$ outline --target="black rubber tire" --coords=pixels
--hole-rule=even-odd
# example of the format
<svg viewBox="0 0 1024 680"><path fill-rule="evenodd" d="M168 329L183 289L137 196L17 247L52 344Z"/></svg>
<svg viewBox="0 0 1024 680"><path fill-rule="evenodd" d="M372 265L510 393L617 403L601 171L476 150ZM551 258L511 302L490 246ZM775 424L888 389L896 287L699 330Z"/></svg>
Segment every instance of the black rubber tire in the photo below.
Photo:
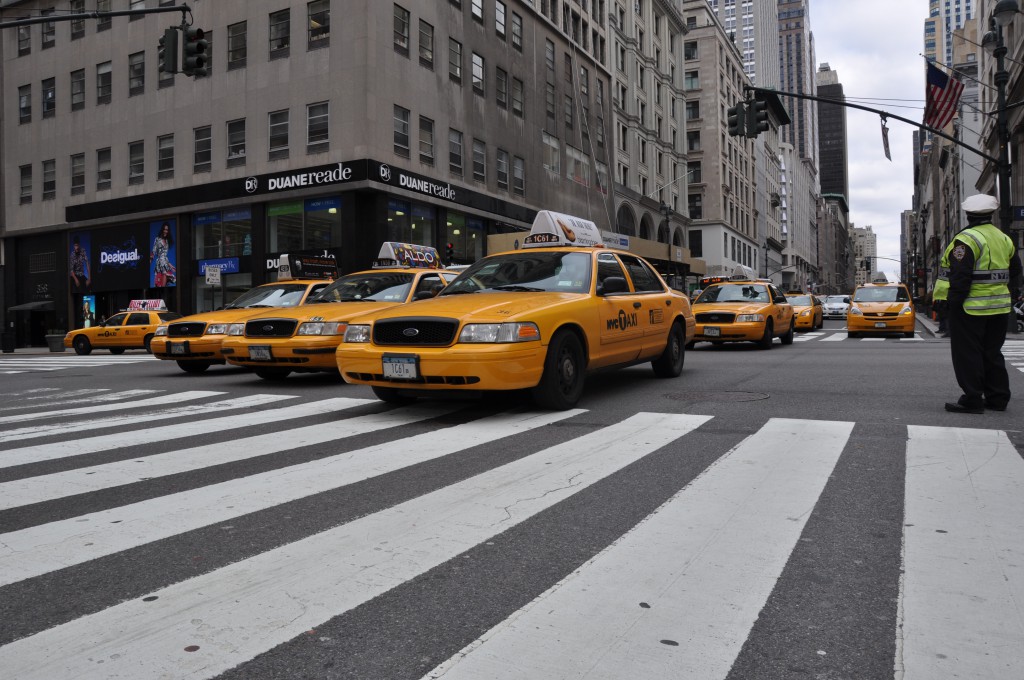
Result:
<svg viewBox="0 0 1024 680"><path fill-rule="evenodd" d="M397 388L378 386L370 386L374 394L381 401L392 404L407 404L416 401L416 398L400 392Z"/></svg>
<svg viewBox="0 0 1024 680"><path fill-rule="evenodd" d="M790 329L780 338L783 345L792 345L794 341L795 326L795 322L791 321Z"/></svg>
<svg viewBox="0 0 1024 680"><path fill-rule="evenodd" d="M669 332L666 346L662 354L651 363L655 374L658 378L675 378L681 374L685 359L685 334L680 324L675 322Z"/></svg>
<svg viewBox="0 0 1024 680"><path fill-rule="evenodd" d="M280 381L285 379L290 375L291 371L287 369L275 368L255 368L254 373L261 379L269 381Z"/></svg>
<svg viewBox="0 0 1024 680"><path fill-rule="evenodd" d="M151 344L152 340L154 336L151 334L145 336L143 342L143 346L147 353L152 353Z"/></svg>
<svg viewBox="0 0 1024 680"><path fill-rule="evenodd" d="M860 334L859 332L854 332L848 331L848 338L857 338L861 335Z"/></svg>
<svg viewBox="0 0 1024 680"><path fill-rule="evenodd" d="M115 347L109 349L109 352L114 355L121 355L125 353L126 349L122 347Z"/></svg>
<svg viewBox="0 0 1024 680"><path fill-rule="evenodd" d="M914 338L916 334L914 334L916 333L912 331L910 332L905 332L903 335L904 338Z"/></svg>
<svg viewBox="0 0 1024 680"><path fill-rule="evenodd" d="M765 323L765 327L763 335L760 341L758 341L758 348L765 350L769 350L772 348L774 337L773 321L769 318Z"/></svg>
<svg viewBox="0 0 1024 680"><path fill-rule="evenodd" d="M180 360L176 362L179 368L186 373L195 374L199 374L205 372L212 364L211 362L197 361L184 361Z"/></svg>
<svg viewBox="0 0 1024 680"><path fill-rule="evenodd" d="M90 341L85 336L77 336L73 342L73 347L77 355L88 355L91 353L92 349Z"/></svg>
<svg viewBox="0 0 1024 680"><path fill-rule="evenodd" d="M531 396L538 406L553 410L566 410L574 407L582 396L585 379L585 364L582 346L578 337L572 331L559 331L552 339L544 363L544 370L539 384L531 390Z"/></svg>
<svg viewBox="0 0 1024 680"><path fill-rule="evenodd" d="M686 349L691 349L695 346L696 342L697 341L692 341L688 343L685 346Z"/></svg>

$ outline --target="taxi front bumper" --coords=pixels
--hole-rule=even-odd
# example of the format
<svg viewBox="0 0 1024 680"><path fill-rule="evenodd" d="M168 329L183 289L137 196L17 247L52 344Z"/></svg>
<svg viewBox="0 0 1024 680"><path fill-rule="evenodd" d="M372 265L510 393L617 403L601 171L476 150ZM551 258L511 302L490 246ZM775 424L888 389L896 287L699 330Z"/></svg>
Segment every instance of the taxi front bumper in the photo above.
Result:
<svg viewBox="0 0 1024 680"><path fill-rule="evenodd" d="M716 323L706 324L698 323L695 330L694 341L707 341L711 342L728 341L758 341L763 338L765 329L765 322L734 322L732 323Z"/></svg>
<svg viewBox="0 0 1024 680"><path fill-rule="evenodd" d="M238 338L225 341L222 350L227 363L252 368L283 368L295 371L321 371L332 372L337 370L335 352L342 340L341 335L327 336L310 335L285 338Z"/></svg>
<svg viewBox="0 0 1024 680"><path fill-rule="evenodd" d="M794 327L797 329L813 329L815 326L815 315L813 313L805 316L797 313L794 317Z"/></svg>
<svg viewBox="0 0 1024 680"><path fill-rule="evenodd" d="M905 315L880 317L851 314L847 316L847 332L877 332L881 333L892 332L899 332L906 333L915 331L915 315L911 314Z"/></svg>
<svg viewBox="0 0 1024 680"><path fill-rule="evenodd" d="M155 338L151 341L151 349L155 357L165 360L186 361L210 361L223 362L224 358L221 350L225 337L221 335L209 336L204 336L176 339L163 336Z"/></svg>
<svg viewBox="0 0 1024 680"><path fill-rule="evenodd" d="M470 390L513 390L534 387L541 381L546 355L546 346L535 341L526 343L502 344L462 344L446 347L401 347L385 348L361 343L346 343L339 346L336 353L337 366L346 382L404 389L441 390L461 389ZM414 357L417 369L416 379L394 379L384 377L384 356Z"/></svg>

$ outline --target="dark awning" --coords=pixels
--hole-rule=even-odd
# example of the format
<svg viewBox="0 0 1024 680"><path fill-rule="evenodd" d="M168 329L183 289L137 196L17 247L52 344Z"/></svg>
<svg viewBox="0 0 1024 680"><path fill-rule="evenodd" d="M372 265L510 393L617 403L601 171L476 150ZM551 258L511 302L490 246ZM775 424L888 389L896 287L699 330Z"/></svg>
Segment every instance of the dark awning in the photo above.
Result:
<svg viewBox="0 0 1024 680"><path fill-rule="evenodd" d="M54 311L54 301L34 301L9 307L7 311Z"/></svg>

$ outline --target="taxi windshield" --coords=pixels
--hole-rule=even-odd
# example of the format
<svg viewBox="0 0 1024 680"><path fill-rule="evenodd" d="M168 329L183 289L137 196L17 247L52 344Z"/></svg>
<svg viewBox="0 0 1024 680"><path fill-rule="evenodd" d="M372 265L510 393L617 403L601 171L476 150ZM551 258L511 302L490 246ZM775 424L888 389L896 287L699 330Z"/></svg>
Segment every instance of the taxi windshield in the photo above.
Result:
<svg viewBox="0 0 1024 680"><path fill-rule="evenodd" d="M901 287L882 286L880 287L862 287L857 290L854 297L854 302L909 302L909 296L906 290Z"/></svg>
<svg viewBox="0 0 1024 680"><path fill-rule="evenodd" d="M746 283L731 283L713 286L704 290L694 304L726 302L769 302L771 298L766 286L762 284Z"/></svg>
<svg viewBox="0 0 1024 680"><path fill-rule="evenodd" d="M321 303L359 301L405 301L414 280L414 274L397 272L369 272L348 275L338 279L314 297L309 303Z"/></svg>
<svg viewBox="0 0 1024 680"><path fill-rule="evenodd" d="M787 301L789 302L794 306L812 306L811 296L807 295L787 295Z"/></svg>
<svg viewBox="0 0 1024 680"><path fill-rule="evenodd" d="M306 284L296 284L281 283L283 284L260 286L252 289L241 295L225 307L229 309L253 307L287 307L299 305L307 288Z"/></svg>
<svg viewBox="0 0 1024 680"><path fill-rule="evenodd" d="M517 252L486 258L472 265L442 291L439 295L447 295L494 291L520 291L589 293L591 281L591 252Z"/></svg>

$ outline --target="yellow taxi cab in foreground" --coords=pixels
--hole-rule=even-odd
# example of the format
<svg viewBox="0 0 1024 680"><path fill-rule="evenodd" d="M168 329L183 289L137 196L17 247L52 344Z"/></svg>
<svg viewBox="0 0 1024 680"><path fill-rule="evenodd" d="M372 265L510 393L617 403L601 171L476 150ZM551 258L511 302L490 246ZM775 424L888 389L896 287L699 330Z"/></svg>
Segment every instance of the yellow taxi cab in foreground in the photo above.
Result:
<svg viewBox="0 0 1024 680"><path fill-rule="evenodd" d="M223 352L229 363L250 368L262 379L283 379L293 372L338 372L335 351L341 342L351 317L434 296L459 273L444 270L438 253L433 247L388 242L383 245L373 269L343 276L301 306L285 311L266 312L251 318L223 343Z"/></svg>
<svg viewBox="0 0 1024 680"><path fill-rule="evenodd" d="M64 338L64 348L74 348L77 355L89 355L94 348L107 349L113 354L122 354L128 349L144 349L151 352L151 342L159 325L182 317L178 313L167 311L165 300L132 300L128 309L110 317L95 326L69 331Z"/></svg>
<svg viewBox="0 0 1024 680"><path fill-rule="evenodd" d="M702 280L702 292L693 305L697 324L695 341L706 341L714 343L754 341L760 349L771 349L775 337L779 337L784 345L792 344L794 339L795 319L793 307L771 281L766 279L756 279L749 268L740 266L729 279L718 277Z"/></svg>
<svg viewBox="0 0 1024 680"><path fill-rule="evenodd" d="M864 333L902 333L904 337L911 338L915 336L916 317L909 291L903 283L889 283L883 276L874 278L872 282L858 286L850 300L850 305L847 318L848 337L856 337Z"/></svg>
<svg viewBox="0 0 1024 680"><path fill-rule="evenodd" d="M384 401L402 401L436 391L484 391L530 389L534 400L542 407L565 410L575 405L582 395L587 371L651 362L657 377L678 377L683 369L685 344L693 337L694 321L687 297L669 288L652 266L638 256L604 248L602 236L594 222L541 210L520 250L492 255L475 262L435 298L351 320L337 352L337 364L346 382L371 385L375 394Z"/></svg>
<svg viewBox="0 0 1024 680"><path fill-rule="evenodd" d="M820 299L814 295L798 291L786 292L786 298L793 308L796 330L813 330L823 327L823 307Z"/></svg>
<svg viewBox="0 0 1024 680"><path fill-rule="evenodd" d="M232 332L241 333L241 324L253 316L266 312L268 308L291 307L301 304L329 285L337 275L335 261L329 258L309 257L284 254L281 258L277 282L260 285L249 290L221 309L187 316L157 328L152 346L154 355L159 359L176 361L181 369L189 373L202 373L212 365L225 363L221 349L222 343ZM292 269L302 269L304 277L300 279L291 276Z"/></svg>

